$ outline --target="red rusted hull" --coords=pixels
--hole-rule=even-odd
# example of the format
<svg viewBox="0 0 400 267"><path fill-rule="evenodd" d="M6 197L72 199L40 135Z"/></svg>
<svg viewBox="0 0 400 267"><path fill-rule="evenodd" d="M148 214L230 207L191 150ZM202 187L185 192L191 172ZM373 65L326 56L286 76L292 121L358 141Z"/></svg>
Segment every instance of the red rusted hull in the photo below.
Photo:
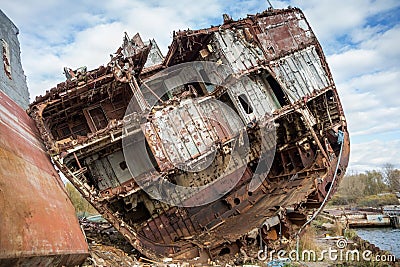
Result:
<svg viewBox="0 0 400 267"><path fill-rule="evenodd" d="M0 266L68 266L81 264L88 255L88 248L84 237L74 213L74 209L68 198L61 180L51 163L47 154L44 150L35 125L32 119L14 102L10 98L0 91L0 217Z"/></svg>

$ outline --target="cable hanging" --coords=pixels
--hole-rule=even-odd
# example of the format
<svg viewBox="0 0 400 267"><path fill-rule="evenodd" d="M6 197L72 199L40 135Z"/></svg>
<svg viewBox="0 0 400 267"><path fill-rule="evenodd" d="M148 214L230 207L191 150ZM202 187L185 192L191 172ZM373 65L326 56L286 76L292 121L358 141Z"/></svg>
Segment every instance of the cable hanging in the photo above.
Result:
<svg viewBox="0 0 400 267"><path fill-rule="evenodd" d="M300 234L305 227L317 216L324 206L330 195L331 191L334 186L335 181L337 177L337 172L339 167L340 161L342 155L344 140L344 134L343 132L339 130L338 134L338 138L337 142L341 145L340 148L340 152L338 158L337 164L335 170L334 176L332 180L331 185L323 201L320 206L308 221L303 224L296 235L297 235L296 239L296 252L298 256L299 254L299 238Z"/></svg>

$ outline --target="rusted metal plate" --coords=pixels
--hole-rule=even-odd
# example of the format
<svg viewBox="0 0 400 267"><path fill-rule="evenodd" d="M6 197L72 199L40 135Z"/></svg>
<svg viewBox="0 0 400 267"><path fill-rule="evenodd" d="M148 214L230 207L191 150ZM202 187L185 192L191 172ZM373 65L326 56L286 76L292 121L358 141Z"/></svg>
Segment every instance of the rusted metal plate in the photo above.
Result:
<svg viewBox="0 0 400 267"><path fill-rule="evenodd" d="M228 63L232 68L234 72L238 72L253 68L258 66L258 62L264 58L262 52L262 51L259 47L251 45L246 41L244 31L246 29L237 31L237 30L226 29L225 31L215 32L215 37L218 42L220 50Z"/></svg>
<svg viewBox="0 0 400 267"><path fill-rule="evenodd" d="M247 124L252 121L261 119L268 113L270 113L276 109L271 102L270 98L265 94L263 93L262 88L266 86L263 84L257 83L250 79L243 79L232 85L228 90L228 92L231 97L231 99L235 100L235 105L241 116ZM243 100L249 106L244 109Z"/></svg>
<svg viewBox="0 0 400 267"><path fill-rule="evenodd" d="M83 262L88 254L88 247L75 215L75 211L69 200L61 180L51 163L39 138L34 122L22 109L0 91L0 209L0 266L22 265L27 266L48 266L77 265Z"/></svg>
<svg viewBox="0 0 400 267"><path fill-rule="evenodd" d="M214 147L217 142L225 142L231 139L238 134L241 127L228 111L219 105L219 103L212 99L207 99L197 100L188 99L181 101L177 106L170 106L164 109L156 111L151 122L145 123L144 130L149 144L160 167L161 172L185 164L186 167L190 167L194 160L206 154L212 153L215 149Z"/></svg>
<svg viewBox="0 0 400 267"><path fill-rule="evenodd" d="M160 168L160 170L164 170L168 169L173 168L173 165L169 160L166 154L163 150L163 148L158 136L158 135L153 125L149 121L142 126L142 128L144 133L146 137L148 143L154 156L157 161L158 165Z"/></svg>
<svg viewBox="0 0 400 267"><path fill-rule="evenodd" d="M300 10L293 9L295 10L284 11L279 14L258 18L258 25L262 31L257 36L260 41L265 52L267 60L269 60L281 56L290 51L294 51L302 48L314 42L314 35L312 31Z"/></svg>
<svg viewBox="0 0 400 267"><path fill-rule="evenodd" d="M271 62L270 64L278 80L286 86L286 91L292 102L296 101L307 95L311 95L314 90L321 90L331 85L327 75L322 65L321 60L316 51L315 45L302 50L301 50L290 55Z"/></svg>

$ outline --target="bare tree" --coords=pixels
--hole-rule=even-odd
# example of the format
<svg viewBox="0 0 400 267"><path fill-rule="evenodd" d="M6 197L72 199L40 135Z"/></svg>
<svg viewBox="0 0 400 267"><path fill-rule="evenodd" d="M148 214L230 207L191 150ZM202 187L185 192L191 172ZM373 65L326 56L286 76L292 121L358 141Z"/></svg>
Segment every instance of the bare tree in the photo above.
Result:
<svg viewBox="0 0 400 267"><path fill-rule="evenodd" d="M365 186L364 194L367 195L373 195L385 192L389 191L388 190L388 186L384 181L383 173L379 171L373 170L371 171L366 171L365 174L361 174L362 178L365 182L366 188Z"/></svg>
<svg viewBox="0 0 400 267"><path fill-rule="evenodd" d="M364 194L364 193L366 186L364 179L363 180L362 174L354 174L352 175L346 175L343 179L339 187L339 191L338 192L341 196L343 198L346 200L347 204L355 204L359 198L360 199Z"/></svg>
<svg viewBox="0 0 400 267"><path fill-rule="evenodd" d="M389 187L391 191L395 192L399 192L400 190L400 170L394 168L394 165L390 163L386 163L383 167L382 173L383 175L384 181Z"/></svg>

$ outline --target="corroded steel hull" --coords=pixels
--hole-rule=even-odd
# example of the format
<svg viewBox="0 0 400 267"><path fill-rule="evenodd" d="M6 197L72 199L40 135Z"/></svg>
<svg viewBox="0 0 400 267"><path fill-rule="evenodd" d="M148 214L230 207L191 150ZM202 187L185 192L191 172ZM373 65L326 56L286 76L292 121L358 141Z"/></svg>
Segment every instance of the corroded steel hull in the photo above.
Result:
<svg viewBox="0 0 400 267"><path fill-rule="evenodd" d="M350 146L346 121L336 88L321 47L303 13L297 7L279 10L270 9L237 21L225 16L224 24L206 29L175 32L168 53L160 64L144 67L152 45L143 43L138 35L131 39L126 36L123 43L106 66L86 72L68 70L66 81L57 85L30 105L29 114L35 120L47 149L60 170L94 207L143 254L153 258L172 257L178 259L200 258L204 260L250 252L253 244L276 249L289 240L293 239L306 224L308 215L317 207L322 207L335 191L347 168Z"/></svg>
<svg viewBox="0 0 400 267"><path fill-rule="evenodd" d="M71 266L81 264L88 255L88 247L75 215L75 211L67 195L62 182L43 146L34 123L24 110L3 93L0 90L0 240L0 266Z"/></svg>

